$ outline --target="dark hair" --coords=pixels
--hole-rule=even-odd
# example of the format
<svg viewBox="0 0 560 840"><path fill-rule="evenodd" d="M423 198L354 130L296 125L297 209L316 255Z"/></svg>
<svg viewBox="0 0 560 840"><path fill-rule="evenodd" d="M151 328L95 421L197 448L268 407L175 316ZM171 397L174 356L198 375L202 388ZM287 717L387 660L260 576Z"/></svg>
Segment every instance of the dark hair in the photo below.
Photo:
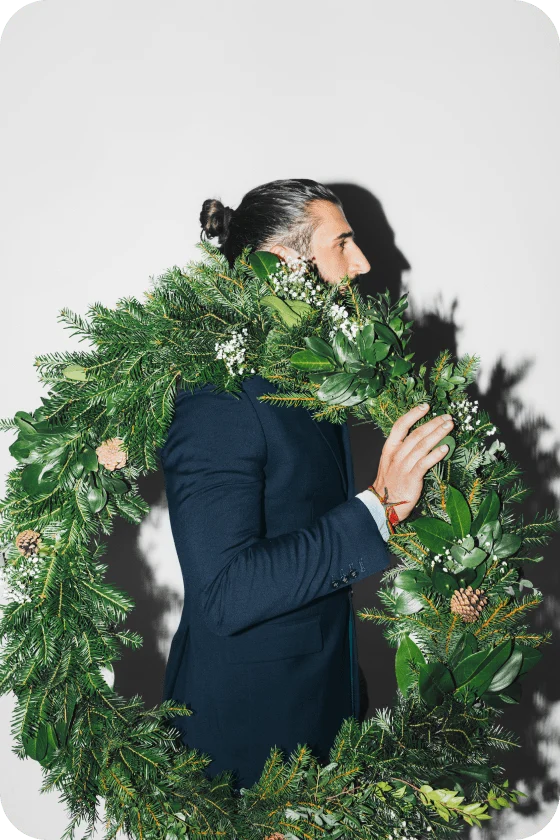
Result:
<svg viewBox="0 0 560 840"><path fill-rule="evenodd" d="M203 203L200 215L201 239L218 237L219 248L231 266L247 244L255 250L266 250L269 245L281 244L294 249L304 257L308 256L312 235L318 224L318 220L310 210L310 203L316 200L330 201L342 209L342 203L336 194L326 186L310 179L278 179L256 187L246 193L238 207L234 210L217 199L207 199Z"/></svg>

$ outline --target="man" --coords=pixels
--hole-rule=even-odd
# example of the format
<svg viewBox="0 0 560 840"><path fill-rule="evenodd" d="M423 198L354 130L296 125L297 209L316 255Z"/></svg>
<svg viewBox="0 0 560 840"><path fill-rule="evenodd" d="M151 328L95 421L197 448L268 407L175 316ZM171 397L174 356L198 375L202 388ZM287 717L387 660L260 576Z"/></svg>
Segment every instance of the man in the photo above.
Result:
<svg viewBox="0 0 560 840"><path fill-rule="evenodd" d="M369 489L355 495L347 426L315 421L304 407L273 406L256 398L276 388L257 374L245 380L240 398L216 390L210 382L192 392L179 390L168 437L161 452L172 531L184 579L185 597L180 624L171 644L163 695L187 705L194 713L173 719L187 743L214 759L205 771L210 778L223 770L232 770L238 787L250 787L258 778L274 744L288 755L300 744L306 744L324 761L344 718L359 715L358 664L350 584L380 572L389 565L385 509ZM201 223L205 234L217 237L231 264L245 243L277 254L280 259L298 255L314 261L322 279L330 284L368 272L370 266L356 241L337 197L325 186L306 179L287 179L267 183L246 194L236 211L211 198L202 204ZM401 520L408 516L420 496L424 473L446 454L435 446L447 433L442 415L406 434L427 409L416 407L398 419L385 443L374 487L382 495L386 487Z"/></svg>

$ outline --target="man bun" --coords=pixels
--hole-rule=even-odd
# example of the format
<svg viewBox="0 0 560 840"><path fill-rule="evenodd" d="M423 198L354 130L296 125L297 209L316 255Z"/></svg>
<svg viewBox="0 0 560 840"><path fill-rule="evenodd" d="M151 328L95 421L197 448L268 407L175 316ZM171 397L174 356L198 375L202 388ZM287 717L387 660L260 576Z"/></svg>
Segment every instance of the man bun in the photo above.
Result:
<svg viewBox="0 0 560 840"><path fill-rule="evenodd" d="M218 237L220 245L227 239L231 218L234 212L232 208L224 205L219 199L207 199L203 203L200 215L201 233L201 238L211 238Z"/></svg>

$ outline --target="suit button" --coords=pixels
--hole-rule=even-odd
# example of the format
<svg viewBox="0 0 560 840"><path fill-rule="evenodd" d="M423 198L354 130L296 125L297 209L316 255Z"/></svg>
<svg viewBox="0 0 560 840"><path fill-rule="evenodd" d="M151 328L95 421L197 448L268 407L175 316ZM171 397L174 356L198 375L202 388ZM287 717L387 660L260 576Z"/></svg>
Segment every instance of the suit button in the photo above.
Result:
<svg viewBox="0 0 560 840"><path fill-rule="evenodd" d="M332 585L335 589L336 588L339 586L339 581L337 580L333 581L332 580Z"/></svg>
<svg viewBox="0 0 560 840"><path fill-rule="evenodd" d="M348 578L345 576L341 578L341 581L345 583L349 582L348 581Z"/></svg>
<svg viewBox="0 0 560 840"><path fill-rule="evenodd" d="M351 577L355 577L357 575L357 571L354 569L352 569L349 574L350 574Z"/></svg>

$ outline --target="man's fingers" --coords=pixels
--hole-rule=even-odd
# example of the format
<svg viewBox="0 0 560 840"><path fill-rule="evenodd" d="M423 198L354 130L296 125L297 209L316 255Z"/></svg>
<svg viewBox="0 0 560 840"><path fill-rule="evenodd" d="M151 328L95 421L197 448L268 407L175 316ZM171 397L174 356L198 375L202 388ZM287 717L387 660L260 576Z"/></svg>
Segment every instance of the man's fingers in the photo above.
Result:
<svg viewBox="0 0 560 840"><path fill-rule="evenodd" d="M418 460L410 472L416 472L423 477L427 471L429 469L443 458L444 458L449 448L449 446L445 443L443 451L440 446L437 446L432 450Z"/></svg>
<svg viewBox="0 0 560 840"><path fill-rule="evenodd" d="M398 418L393 425L391 431L386 440L386 444L393 446L399 445L403 441L412 425L425 415L429 408L429 404L425 403L413 407Z"/></svg>
<svg viewBox="0 0 560 840"><path fill-rule="evenodd" d="M440 421L433 427L431 422L425 424L420 428L425 433L421 436L416 437L414 433L408 436L401 449L405 457L420 457L426 454L441 440L453 430L453 421L448 421L442 422L440 418L434 418Z"/></svg>

